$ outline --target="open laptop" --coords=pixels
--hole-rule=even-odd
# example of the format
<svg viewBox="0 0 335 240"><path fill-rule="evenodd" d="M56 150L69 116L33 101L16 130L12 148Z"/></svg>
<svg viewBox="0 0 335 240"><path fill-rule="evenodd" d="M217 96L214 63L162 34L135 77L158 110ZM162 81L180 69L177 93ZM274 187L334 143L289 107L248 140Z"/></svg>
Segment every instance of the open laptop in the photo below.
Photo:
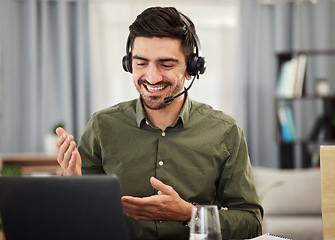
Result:
<svg viewBox="0 0 335 240"><path fill-rule="evenodd" d="M114 239L119 240L128 239L128 234L126 228L125 219L120 198L121 197L119 183L116 176L96 175L91 176L71 177L61 177L57 176L47 177L32 177L28 176L20 177L0 177L0 211L5 234L6 240L31 239L38 240L73 240L77 239L84 240L90 240L94 239L101 240L105 239L112 240Z"/></svg>

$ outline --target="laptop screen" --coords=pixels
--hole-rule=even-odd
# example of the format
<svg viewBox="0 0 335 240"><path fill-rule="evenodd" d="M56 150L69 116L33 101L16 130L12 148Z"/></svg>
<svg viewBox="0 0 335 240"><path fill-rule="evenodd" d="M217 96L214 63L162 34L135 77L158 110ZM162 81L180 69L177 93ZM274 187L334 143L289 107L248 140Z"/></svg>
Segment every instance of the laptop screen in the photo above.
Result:
<svg viewBox="0 0 335 240"><path fill-rule="evenodd" d="M5 234L6 240L29 239L40 240L44 239L71 240L78 239L82 240L103 239L128 239L125 221L125 217L123 213L119 183L116 176L96 175L75 177L61 177L57 176L47 177L0 177L0 212Z"/></svg>

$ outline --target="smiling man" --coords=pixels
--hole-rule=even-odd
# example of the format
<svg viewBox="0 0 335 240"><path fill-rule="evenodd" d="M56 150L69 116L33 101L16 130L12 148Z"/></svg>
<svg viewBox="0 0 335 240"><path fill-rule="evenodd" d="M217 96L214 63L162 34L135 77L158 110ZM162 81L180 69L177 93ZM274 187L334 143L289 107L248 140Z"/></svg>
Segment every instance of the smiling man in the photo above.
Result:
<svg viewBox="0 0 335 240"><path fill-rule="evenodd" d="M205 60L199 54L200 48L193 22L174 8L153 7L147 9L139 15L131 26L127 44L127 53L123 60L124 69L133 74L133 81L140 95L139 99L121 103L94 114L88 123L77 148L72 136L61 128L57 129L58 139L56 143L59 163L63 170L63 175L102 174L116 174L119 178L123 197L122 201L131 239L189 239L189 230L187 223L190 219L193 204L209 204L218 206L223 239L236 239L251 238L261 234L261 223L263 211L256 192L245 139L242 131L233 118L202 103L191 100L184 88L185 80L193 80L205 70Z"/></svg>
<svg viewBox="0 0 335 240"><path fill-rule="evenodd" d="M173 101L167 103L163 102L165 98L176 95L184 90L184 84L185 78L190 79L191 77L186 70L186 60L184 55L181 50L181 43L179 39L152 37L154 38L140 37L136 37L133 42L133 77L134 83L141 97L143 103L150 122L157 127L164 131L166 127L175 122L184 101L184 96L177 98Z"/></svg>

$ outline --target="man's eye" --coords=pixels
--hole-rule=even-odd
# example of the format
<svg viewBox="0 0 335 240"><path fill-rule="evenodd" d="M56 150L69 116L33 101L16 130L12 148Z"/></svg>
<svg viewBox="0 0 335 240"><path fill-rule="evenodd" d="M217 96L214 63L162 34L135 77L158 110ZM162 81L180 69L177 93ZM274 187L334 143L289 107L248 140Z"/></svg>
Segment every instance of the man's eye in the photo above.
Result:
<svg viewBox="0 0 335 240"><path fill-rule="evenodd" d="M142 66L146 65L146 63L140 62L139 63L138 61L137 66Z"/></svg>
<svg viewBox="0 0 335 240"><path fill-rule="evenodd" d="M172 65L167 64L163 64L161 65L165 68L172 68L174 66Z"/></svg>

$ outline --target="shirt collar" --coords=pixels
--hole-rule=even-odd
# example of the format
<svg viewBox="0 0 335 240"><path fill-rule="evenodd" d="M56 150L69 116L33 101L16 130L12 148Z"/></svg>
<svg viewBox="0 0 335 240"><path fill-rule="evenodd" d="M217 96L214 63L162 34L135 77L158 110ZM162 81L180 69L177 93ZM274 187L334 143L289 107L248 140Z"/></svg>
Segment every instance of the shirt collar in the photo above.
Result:
<svg viewBox="0 0 335 240"><path fill-rule="evenodd" d="M136 108L136 119L138 128L140 128L142 123L142 122L146 120L146 115L142 102L141 97L139 97L137 101Z"/></svg>
<svg viewBox="0 0 335 240"><path fill-rule="evenodd" d="M191 108L191 100L188 94L186 92L185 94L185 101L182 107L176 122L180 119L184 127L186 125L189 119ZM146 121L146 115L142 102L141 98L139 97L137 101L136 108L136 120L138 128L140 128L142 123L142 122Z"/></svg>

